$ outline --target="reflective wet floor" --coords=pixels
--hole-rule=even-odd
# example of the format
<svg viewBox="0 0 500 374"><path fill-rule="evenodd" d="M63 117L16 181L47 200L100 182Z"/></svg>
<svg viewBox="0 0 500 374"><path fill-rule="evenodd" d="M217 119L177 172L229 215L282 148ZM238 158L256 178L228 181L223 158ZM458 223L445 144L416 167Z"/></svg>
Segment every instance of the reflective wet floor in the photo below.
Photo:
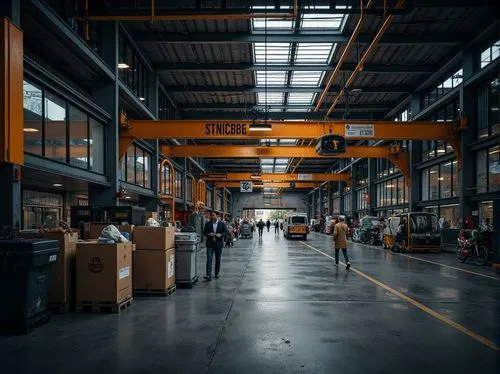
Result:
<svg viewBox="0 0 500 374"><path fill-rule="evenodd" d="M500 279L488 269L456 262L452 254L395 254L381 249L350 243L351 271L334 267L332 237L312 233L308 241L290 240L265 232L263 238L243 239L223 251L221 278L199 283L192 289L178 289L173 296L165 298L135 298L133 307L120 315L74 314L54 317L52 322L27 336L0 336L0 373L10 373L263 373L495 373L500 373ZM203 274L205 254L203 250L198 269Z"/></svg>

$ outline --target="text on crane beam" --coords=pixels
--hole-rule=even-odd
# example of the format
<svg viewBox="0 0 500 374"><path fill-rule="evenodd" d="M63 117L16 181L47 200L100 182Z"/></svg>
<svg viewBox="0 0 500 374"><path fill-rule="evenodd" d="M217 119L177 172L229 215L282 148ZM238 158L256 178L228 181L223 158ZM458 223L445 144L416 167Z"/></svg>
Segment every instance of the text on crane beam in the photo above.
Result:
<svg viewBox="0 0 500 374"><path fill-rule="evenodd" d="M243 123L205 123L205 135L211 135L215 136L220 135L247 135L247 124Z"/></svg>

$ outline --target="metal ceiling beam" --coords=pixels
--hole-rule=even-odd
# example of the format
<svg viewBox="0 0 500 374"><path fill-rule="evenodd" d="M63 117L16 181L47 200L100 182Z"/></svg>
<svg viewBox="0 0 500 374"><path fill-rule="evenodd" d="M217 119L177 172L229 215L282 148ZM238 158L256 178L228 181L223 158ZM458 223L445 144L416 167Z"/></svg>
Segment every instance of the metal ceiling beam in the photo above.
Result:
<svg viewBox="0 0 500 374"><path fill-rule="evenodd" d="M173 93L207 93L226 92L251 93L264 92L265 88L263 87L247 86L192 86L179 85L175 86L165 86L166 92ZM364 93L409 93L413 92L413 88L410 86L369 86L365 87L350 87L350 91L359 90ZM266 91L271 92L323 92L324 87L312 86L269 86ZM330 86L330 92L339 92L342 88L339 86Z"/></svg>
<svg viewBox="0 0 500 374"><path fill-rule="evenodd" d="M249 112L245 110L235 111L225 111L221 110L205 111L197 111L192 110L188 111L182 111L178 112L180 117L185 120L223 120L238 121L249 118L250 116ZM281 111L277 112L269 112L269 120L324 120L324 113L318 112L309 112L304 110L300 112L285 112ZM345 118L352 118L356 120L374 120L383 119L385 112L353 112ZM342 119L344 114L340 112L335 112L329 117L332 119Z"/></svg>
<svg viewBox="0 0 500 374"><path fill-rule="evenodd" d="M336 181L349 181L352 177L350 173L340 173L336 174L328 173L321 173L303 174L299 175L298 173L291 174L277 173L262 173L258 174L246 173L206 173L199 177L205 181L252 181L256 182L269 181L294 181L313 182Z"/></svg>
<svg viewBox="0 0 500 374"><path fill-rule="evenodd" d="M153 69L159 72L192 71L219 71L223 72L230 71L264 71L266 68L263 64L241 63L207 63L202 64L190 63L173 63L165 62L153 64ZM392 65L376 64L366 63L362 71L368 73L393 74L397 73L420 74L432 74L439 68L433 65L406 65L396 64ZM335 64L323 64L313 65L309 64L303 65L297 65L280 64L276 65L268 65L267 71L331 71ZM344 63L341 70L343 72L351 72L357 65L353 63Z"/></svg>
<svg viewBox="0 0 500 374"><path fill-rule="evenodd" d="M207 110L226 110L231 111L235 110L244 111L258 110L265 111L266 109L265 105L245 104L226 104L223 103L219 104L185 104L179 105L178 110L181 112ZM362 112L366 111L373 112L386 112L392 109L394 105L383 103L379 104L350 104L348 107L350 112ZM284 110L282 109L294 110L301 109L307 112L307 110L312 110L315 106L306 104L286 105L277 104L275 105L270 105L266 108L271 111L274 110ZM339 111L344 111L347 107L344 105L340 105L335 108Z"/></svg>
<svg viewBox="0 0 500 374"><path fill-rule="evenodd" d="M134 33L134 40L138 43L173 44L177 43L188 44L212 44L265 43L266 37L264 33L230 33L226 32L218 33L214 32L204 33L191 33L187 34L179 33L151 32L144 33ZM423 45L459 45L463 44L467 37L461 34L430 34L426 35L398 34L386 34L381 40L379 44L384 44L394 46ZM267 43L346 43L349 39L349 35L315 30L311 32L291 33L293 32L273 32L267 34ZM373 34L360 34L359 41L362 44L370 43L374 36Z"/></svg>

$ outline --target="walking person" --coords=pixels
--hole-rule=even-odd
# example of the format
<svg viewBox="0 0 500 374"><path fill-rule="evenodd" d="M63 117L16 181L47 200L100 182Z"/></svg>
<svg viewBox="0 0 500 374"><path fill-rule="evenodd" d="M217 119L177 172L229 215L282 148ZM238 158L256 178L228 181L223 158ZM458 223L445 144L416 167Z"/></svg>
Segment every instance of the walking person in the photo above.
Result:
<svg viewBox="0 0 500 374"><path fill-rule="evenodd" d="M347 237L349 229L345 222L345 216L339 216L338 218L339 222L335 225L334 230L333 239L335 243L335 266L339 267L338 266L339 260L339 251L342 250L343 254L346 264L346 269L349 270L351 264L350 264L347 252Z"/></svg>
<svg viewBox="0 0 500 374"><path fill-rule="evenodd" d="M265 224L262 220L261 218L260 220L257 224L258 229L259 237L262 237L263 233L263 229L265 225Z"/></svg>
<svg viewBox="0 0 500 374"><path fill-rule="evenodd" d="M213 257L215 253L215 278L219 278L222 251L225 238L227 235L226 225L220 220L216 212L212 212L211 221L207 222L203 231L203 235L207 237L206 243L207 251L206 274L204 278L208 281L211 281L212 267Z"/></svg>
<svg viewBox="0 0 500 374"><path fill-rule="evenodd" d="M275 230L275 234L278 234L279 236L279 221L277 220L275 220L274 226Z"/></svg>
<svg viewBox="0 0 500 374"><path fill-rule="evenodd" d="M271 221L268 219L266 222L267 232L268 232L270 231Z"/></svg>

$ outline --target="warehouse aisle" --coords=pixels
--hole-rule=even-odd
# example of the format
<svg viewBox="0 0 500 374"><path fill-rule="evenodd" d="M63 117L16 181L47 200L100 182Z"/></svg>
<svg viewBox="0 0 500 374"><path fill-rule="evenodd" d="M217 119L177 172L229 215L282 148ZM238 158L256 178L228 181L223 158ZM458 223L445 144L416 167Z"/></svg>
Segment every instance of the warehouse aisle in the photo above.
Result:
<svg viewBox="0 0 500 374"><path fill-rule="evenodd" d="M331 237L314 233L307 242L289 241L265 231L263 239L239 240L232 249L224 249L221 279L198 283L192 290L179 289L171 298L136 298L134 306L121 315L75 314L54 317L53 322L28 336L0 337L0 368L6 373L186 373L365 373L369 372L398 373L446 372L463 373L498 373L500 369L499 352L494 350L500 343L500 280L467 273L356 245L351 250L353 269L349 272L342 266L335 270L332 258ZM198 269L204 268L204 251ZM447 318L461 325L450 325Z"/></svg>

